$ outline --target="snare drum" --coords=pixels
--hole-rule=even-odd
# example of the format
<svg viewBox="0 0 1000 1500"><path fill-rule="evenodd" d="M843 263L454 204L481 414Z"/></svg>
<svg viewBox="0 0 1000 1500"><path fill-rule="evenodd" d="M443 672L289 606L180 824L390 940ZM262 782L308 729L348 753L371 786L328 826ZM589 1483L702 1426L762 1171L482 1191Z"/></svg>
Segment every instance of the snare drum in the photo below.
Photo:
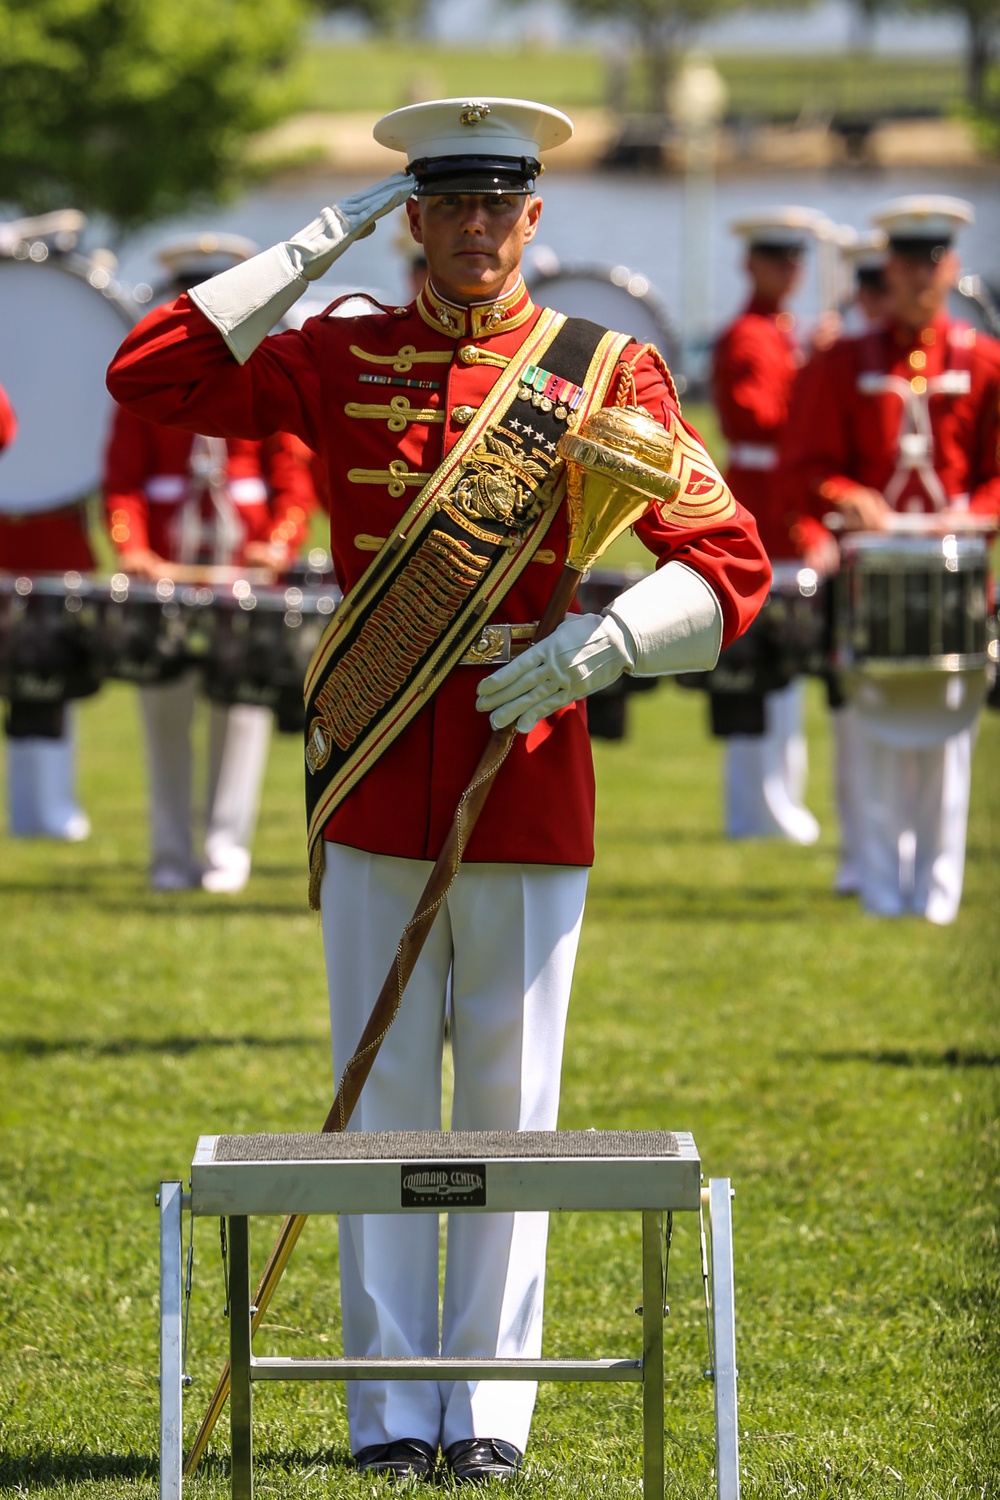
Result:
<svg viewBox="0 0 1000 1500"><path fill-rule="evenodd" d="M275 713L278 730L289 733L301 732L305 722L303 688L308 665L323 632L342 596L335 585L305 589L296 585L253 588L246 582L236 584L225 596L217 593L211 609L208 650L203 669L205 692L212 701L223 704L252 704L271 708Z"/></svg>
<svg viewBox="0 0 1000 1500"><path fill-rule="evenodd" d="M834 663L840 668L844 692L874 737L898 747L934 746L973 723L983 702L988 682L989 642L987 603L989 560L986 537L971 531L945 535L892 533L846 535L841 542L842 564L836 587Z"/></svg>
<svg viewBox="0 0 1000 1500"><path fill-rule="evenodd" d="M842 538L835 615L835 661L838 668L874 674L914 670L950 673L985 668L987 661L987 587L989 560L985 536L977 534L922 535L859 533Z"/></svg>
<svg viewBox="0 0 1000 1500"><path fill-rule="evenodd" d="M99 646L100 615L90 584L77 572L27 577L0 576L0 693L14 704L45 706L92 695L98 690L104 677Z"/></svg>
<svg viewBox="0 0 1000 1500"><path fill-rule="evenodd" d="M198 629L200 611L211 604L214 596L210 588L180 587L168 578L153 582L130 578L120 572L99 589L101 614L100 645L106 673L111 678L142 684L162 683L177 679L198 658L201 635Z"/></svg>

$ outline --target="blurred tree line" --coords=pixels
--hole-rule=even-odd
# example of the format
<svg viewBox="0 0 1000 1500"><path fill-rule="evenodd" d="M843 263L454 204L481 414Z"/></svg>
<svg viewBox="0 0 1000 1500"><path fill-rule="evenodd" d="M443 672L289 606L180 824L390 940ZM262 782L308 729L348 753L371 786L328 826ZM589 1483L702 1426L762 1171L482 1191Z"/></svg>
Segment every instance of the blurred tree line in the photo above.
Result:
<svg viewBox="0 0 1000 1500"><path fill-rule="evenodd" d="M197 203L217 201L240 180L248 137L292 111L298 103L296 65L316 11L349 13L367 22L377 35L418 33L427 20L430 0L0 0L0 202L14 212L30 213L68 204L107 216L124 232ZM729 10L807 7L813 0L566 0L582 21L613 20L628 30L645 65L647 108L662 111L674 62L696 26ZM891 8L953 13L965 20L967 92L975 108L990 106L988 76L1000 53L1000 0L851 0L862 26Z"/></svg>
<svg viewBox="0 0 1000 1500"><path fill-rule="evenodd" d="M307 10L305 0L0 0L0 201L25 214L67 205L109 216L123 231L168 215L199 199L218 200L239 170L248 135L280 119L296 103L291 68L299 53Z"/></svg>

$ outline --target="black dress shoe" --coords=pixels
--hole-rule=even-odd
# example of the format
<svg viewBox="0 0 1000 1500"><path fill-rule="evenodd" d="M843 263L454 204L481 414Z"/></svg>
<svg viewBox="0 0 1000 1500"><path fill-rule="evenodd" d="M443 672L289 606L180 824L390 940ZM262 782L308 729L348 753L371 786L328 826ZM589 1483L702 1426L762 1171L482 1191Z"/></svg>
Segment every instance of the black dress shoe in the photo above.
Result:
<svg viewBox="0 0 1000 1500"><path fill-rule="evenodd" d="M445 1460L456 1483L473 1483L494 1480L507 1480L513 1477L522 1463L523 1453L514 1445L501 1439L473 1438L451 1443L444 1453Z"/></svg>
<svg viewBox="0 0 1000 1500"><path fill-rule="evenodd" d="M353 1456L358 1469L368 1473L385 1475L391 1478L428 1477L432 1472L436 1457L436 1450L428 1443L415 1439L401 1439L389 1443L368 1445Z"/></svg>

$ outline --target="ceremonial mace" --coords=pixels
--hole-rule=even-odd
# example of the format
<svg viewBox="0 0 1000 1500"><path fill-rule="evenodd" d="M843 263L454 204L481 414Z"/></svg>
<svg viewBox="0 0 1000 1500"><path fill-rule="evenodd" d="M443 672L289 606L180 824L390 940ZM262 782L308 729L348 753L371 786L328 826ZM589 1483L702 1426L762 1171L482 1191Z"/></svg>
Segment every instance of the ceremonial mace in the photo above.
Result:
<svg viewBox="0 0 1000 1500"><path fill-rule="evenodd" d="M581 578L614 540L644 515L654 501L666 509L676 502L682 484L668 472L673 454L673 440L642 407L603 408L586 419L579 432L566 431L556 448L566 467L566 497L570 537L566 561L533 639L538 642L555 631L572 603ZM417 907L400 938L394 961L378 996L356 1050L344 1069L338 1091L320 1133L344 1132L379 1049L400 1006L403 992L438 912L457 875L467 843L498 772L516 737L516 727L493 730L472 778L458 802L448 836L429 877ZM306 1213L286 1216L253 1299L251 1337L257 1330L308 1217ZM185 1477L194 1473L230 1392L230 1365L227 1361L184 1467Z"/></svg>

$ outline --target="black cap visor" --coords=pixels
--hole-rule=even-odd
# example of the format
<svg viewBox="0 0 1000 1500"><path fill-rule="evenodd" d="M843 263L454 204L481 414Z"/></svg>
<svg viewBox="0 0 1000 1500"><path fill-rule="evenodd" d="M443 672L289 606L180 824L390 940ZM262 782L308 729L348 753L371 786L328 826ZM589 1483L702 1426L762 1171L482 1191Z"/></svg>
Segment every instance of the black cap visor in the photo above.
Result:
<svg viewBox="0 0 1000 1500"><path fill-rule="evenodd" d="M538 160L523 157L452 156L416 159L408 164L407 169L417 180L414 196L425 196L461 193L499 195L521 195L531 193L541 169Z"/></svg>
<svg viewBox="0 0 1000 1500"><path fill-rule="evenodd" d="M806 249L805 241L781 242L764 239L755 239L750 242L749 247L750 252L759 254L776 259L797 260L801 259Z"/></svg>
<svg viewBox="0 0 1000 1500"><path fill-rule="evenodd" d="M888 245L889 253L914 261L930 261L939 264L951 246L951 238L939 235L933 236L891 236Z"/></svg>

